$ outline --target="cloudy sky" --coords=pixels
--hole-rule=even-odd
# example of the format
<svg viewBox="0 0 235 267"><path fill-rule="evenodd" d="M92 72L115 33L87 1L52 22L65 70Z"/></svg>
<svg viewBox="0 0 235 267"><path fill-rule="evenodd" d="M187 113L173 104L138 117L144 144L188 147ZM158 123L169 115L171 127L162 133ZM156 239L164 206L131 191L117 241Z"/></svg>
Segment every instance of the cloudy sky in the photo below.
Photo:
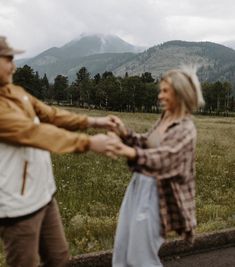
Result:
<svg viewBox="0 0 235 267"><path fill-rule="evenodd" d="M113 34L117 35L126 41L135 45L142 46L152 46L170 40L203 41L210 41L220 43L230 42L235 41L235 0L120 0L0 0L0 35L4 35L8 37L10 43L15 47L24 49L28 52L24 56L31 57L53 46L59 47L73 39L78 38L81 33L94 33Z"/></svg>

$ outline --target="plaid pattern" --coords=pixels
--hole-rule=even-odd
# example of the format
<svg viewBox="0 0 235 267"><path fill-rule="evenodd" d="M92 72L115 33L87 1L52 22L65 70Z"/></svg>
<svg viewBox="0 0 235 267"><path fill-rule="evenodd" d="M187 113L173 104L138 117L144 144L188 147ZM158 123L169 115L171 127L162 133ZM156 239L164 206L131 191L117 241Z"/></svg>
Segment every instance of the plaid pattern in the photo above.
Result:
<svg viewBox="0 0 235 267"><path fill-rule="evenodd" d="M186 117L181 120L176 121L170 125L164 134L160 142L160 145L155 148L147 148L147 142L148 136L159 126L159 120L148 133L141 135L135 133L128 129L128 134L124 137L122 137L124 143L135 148L138 156L133 160L128 161L129 166L132 171L139 172L149 176L155 176L157 180L159 194L160 208L160 212L163 236L165 236L167 232L174 230L179 234L183 234L187 240L192 241L193 234L193 230L196 225L195 210L195 169L194 162L195 156L196 130L193 122L190 117Z"/></svg>

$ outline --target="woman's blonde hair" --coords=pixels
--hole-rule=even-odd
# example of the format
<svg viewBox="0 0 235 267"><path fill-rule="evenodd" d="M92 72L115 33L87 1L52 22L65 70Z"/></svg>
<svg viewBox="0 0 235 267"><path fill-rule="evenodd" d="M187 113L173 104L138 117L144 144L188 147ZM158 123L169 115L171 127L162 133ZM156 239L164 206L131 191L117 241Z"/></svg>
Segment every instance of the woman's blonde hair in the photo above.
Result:
<svg viewBox="0 0 235 267"><path fill-rule="evenodd" d="M161 77L161 80L163 80L170 84L175 92L176 93L177 101L179 105L180 113L186 112L190 112L191 113L204 106L205 103L203 97L199 80L196 73L198 67L189 65L187 66L182 66L181 68L168 71Z"/></svg>

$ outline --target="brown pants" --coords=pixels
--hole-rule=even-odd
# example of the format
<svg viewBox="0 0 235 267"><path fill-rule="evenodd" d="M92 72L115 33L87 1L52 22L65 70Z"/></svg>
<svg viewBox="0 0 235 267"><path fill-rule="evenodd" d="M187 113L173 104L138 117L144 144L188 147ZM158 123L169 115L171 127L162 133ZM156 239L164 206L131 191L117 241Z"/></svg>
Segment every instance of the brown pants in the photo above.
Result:
<svg viewBox="0 0 235 267"><path fill-rule="evenodd" d="M68 262L69 256L68 247L65 236L56 200L54 198L50 203L38 211L30 215L16 218L12 218L0 219L0 237L2 238L6 255L6 260L9 267L35 267L39 266L39 254L44 267L64 267Z"/></svg>

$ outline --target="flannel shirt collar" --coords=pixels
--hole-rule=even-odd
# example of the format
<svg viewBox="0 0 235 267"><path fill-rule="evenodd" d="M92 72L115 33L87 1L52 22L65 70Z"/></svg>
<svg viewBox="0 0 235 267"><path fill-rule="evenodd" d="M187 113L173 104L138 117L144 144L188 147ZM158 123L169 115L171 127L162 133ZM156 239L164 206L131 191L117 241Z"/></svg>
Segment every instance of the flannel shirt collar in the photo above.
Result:
<svg viewBox="0 0 235 267"><path fill-rule="evenodd" d="M190 114L186 114L185 116L177 118L172 121L167 128L165 132L166 132L173 127L181 123L186 120L188 120L191 116ZM156 126L157 127L163 118L165 114L165 112L163 112L161 116L159 121L158 122Z"/></svg>

